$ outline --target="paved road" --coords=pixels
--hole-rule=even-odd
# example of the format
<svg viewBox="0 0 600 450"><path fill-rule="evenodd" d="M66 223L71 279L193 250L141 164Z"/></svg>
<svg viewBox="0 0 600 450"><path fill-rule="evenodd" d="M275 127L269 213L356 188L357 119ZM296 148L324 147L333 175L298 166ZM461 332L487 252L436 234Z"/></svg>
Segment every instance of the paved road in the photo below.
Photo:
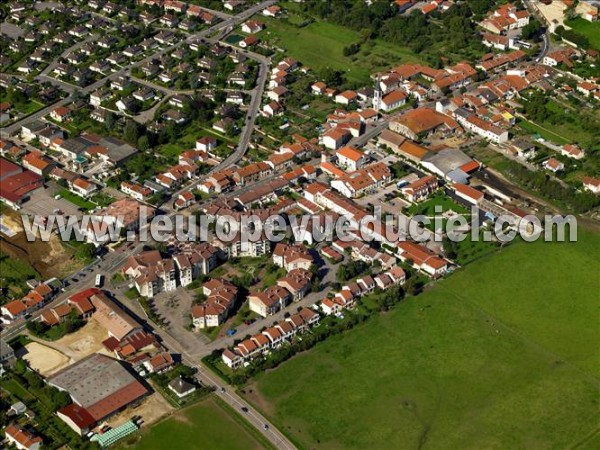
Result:
<svg viewBox="0 0 600 450"><path fill-rule="evenodd" d="M72 295L95 285L95 276L98 274L107 275L113 272L123 265L129 254L117 251L109 253L100 261L95 261L91 264L80 270L77 273L63 279L69 281L69 286L44 307L53 307L63 302ZM5 328L2 332L2 336L5 340L9 340L15 337L25 329L26 320L17 320ZM37 319L42 314L43 310L38 310L33 313L29 320ZM140 244L133 250L138 252L142 250L143 245ZM72 281L76 278L77 282Z"/></svg>
<svg viewBox="0 0 600 450"><path fill-rule="evenodd" d="M60 55L61 56L55 58L36 78L37 80L46 81L45 77L55 69L59 63L59 58L65 58L73 52L80 48L85 44L90 42L99 40L101 36L98 34L93 34L78 42L64 50ZM106 30L106 33L110 33L115 32L113 28ZM72 91L76 87L71 85L70 86Z"/></svg>
<svg viewBox="0 0 600 450"><path fill-rule="evenodd" d="M256 118L259 113L261 101L264 90L269 74L270 60L264 56L249 52L242 52L251 58L259 61L259 71L256 82L255 88L250 91L243 91L251 95L251 100L247 109L245 121L240 135L239 142L234 152L210 170L208 174L211 174L229 167L239 162L246 152L248 148L253 132ZM194 180L193 183L187 183L175 192L173 193L172 198L176 197L181 193L190 189L190 184L198 185L205 177L204 175L200 180ZM166 211L174 212L171 202L162 206ZM241 191L236 191L236 195L240 195ZM217 41L207 40L209 42L215 42Z"/></svg>
<svg viewBox="0 0 600 450"><path fill-rule="evenodd" d="M147 318L146 320L153 328L154 333L160 337L164 345L172 352L181 354L185 364L198 369L197 378L203 384L207 386L213 386L217 388L216 394L239 413L278 449L292 450L296 447L263 416L249 404L232 390L230 386L214 375L205 367L199 363L199 356L193 357L186 352L174 338ZM93 270L82 269L78 273L85 273L85 277L78 277L78 282L72 284L46 307L56 306L75 293L94 286L96 274L105 274L111 273L121 266L130 253L117 251L110 253L101 261L99 266L96 262L87 267ZM26 321L21 320L14 323L2 332L2 338L8 341L26 330ZM42 309L32 314L31 320L38 318L42 314ZM135 253L141 251L142 244L138 244L132 252ZM203 352L202 356L209 354L210 352ZM248 412L242 411L243 406Z"/></svg>
<svg viewBox="0 0 600 450"><path fill-rule="evenodd" d="M255 88L250 92L251 100L247 110L244 126L240 135L239 142L236 150L218 165L213 168L210 172L216 172L236 163L240 160L247 150L254 128L256 118L259 112L260 106L266 83L268 79L271 60L263 55L249 51L240 50L225 42L219 41L220 44L234 48L259 63L259 71L257 77Z"/></svg>
<svg viewBox="0 0 600 450"><path fill-rule="evenodd" d="M390 120L386 119L381 119L374 125L368 126L367 129L363 135L354 138L349 141L348 145L355 147L361 147L365 145L370 139L380 134L383 130L387 128Z"/></svg>
<svg viewBox="0 0 600 450"><path fill-rule="evenodd" d="M545 32L542 38L543 42L539 53L535 60L537 62L541 61L545 57L549 50L550 46L550 36L549 27L546 26ZM540 23L544 25L546 24L545 19L539 12L537 8L533 6L530 0L524 0L523 2L529 13L535 17L538 21Z"/></svg>
<svg viewBox="0 0 600 450"><path fill-rule="evenodd" d="M182 359L185 364L194 367L198 370L196 377L203 385L210 386L215 386L217 389L216 394L239 413L278 449L291 450L296 448L280 431L261 414L234 391L223 381L210 372L205 366L197 362L198 359L189 355L181 346L178 341L166 332L158 327L154 326L154 332L162 339L162 343L171 351L182 355Z"/></svg>

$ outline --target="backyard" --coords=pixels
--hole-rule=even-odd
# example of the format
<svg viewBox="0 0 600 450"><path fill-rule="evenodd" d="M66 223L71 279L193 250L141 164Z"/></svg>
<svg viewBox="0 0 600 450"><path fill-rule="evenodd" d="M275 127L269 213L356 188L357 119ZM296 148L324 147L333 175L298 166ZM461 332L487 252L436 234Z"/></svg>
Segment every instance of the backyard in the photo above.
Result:
<svg viewBox="0 0 600 450"><path fill-rule="evenodd" d="M600 250L600 237L580 228L578 243L519 243L468 266L417 297L409 297L390 312L372 319L350 331L330 338L268 373L264 373L244 388L245 395L301 448L528 448L588 448L598 439L600 355L597 345L600 335L597 305L600 286L596 256ZM565 267L578 268L565 276Z"/></svg>
<svg viewBox="0 0 600 450"><path fill-rule="evenodd" d="M553 143L560 145L571 143L570 140L546 128L541 127L529 121L525 120L519 120L518 125L525 131L538 135L544 139Z"/></svg>
<svg viewBox="0 0 600 450"><path fill-rule="evenodd" d="M134 448L138 450L162 449L173 448L176 441L176 448L183 448L193 450L217 450L221 449L232 450L262 449L271 448L267 441L229 407L220 400L213 397L209 397L196 405L177 412L172 416L131 438L118 448Z"/></svg>

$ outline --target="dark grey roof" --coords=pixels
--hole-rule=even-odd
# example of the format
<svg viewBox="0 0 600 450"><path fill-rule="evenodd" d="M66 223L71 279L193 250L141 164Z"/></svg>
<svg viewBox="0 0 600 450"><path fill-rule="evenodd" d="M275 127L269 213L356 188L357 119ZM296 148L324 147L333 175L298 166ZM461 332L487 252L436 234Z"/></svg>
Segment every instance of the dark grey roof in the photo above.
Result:
<svg viewBox="0 0 600 450"><path fill-rule="evenodd" d="M169 388L179 394L183 394L191 390L195 389L194 385L184 380L180 377L174 379L168 384Z"/></svg>
<svg viewBox="0 0 600 450"><path fill-rule="evenodd" d="M135 381L135 378L119 361L101 354L93 354L62 370L48 380L49 384L69 393L75 402L84 407L90 406L111 395Z"/></svg>

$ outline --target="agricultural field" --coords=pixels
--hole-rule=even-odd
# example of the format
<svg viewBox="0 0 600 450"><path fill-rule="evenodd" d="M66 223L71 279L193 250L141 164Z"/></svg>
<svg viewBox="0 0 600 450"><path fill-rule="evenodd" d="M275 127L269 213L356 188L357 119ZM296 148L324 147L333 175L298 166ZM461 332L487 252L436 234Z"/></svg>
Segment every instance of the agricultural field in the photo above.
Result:
<svg viewBox="0 0 600 450"><path fill-rule="evenodd" d="M238 449L243 450L272 448L259 434L230 408L214 397L209 397L196 405L180 411L138 435L131 438L119 448L142 450L174 448L174 442L176 442L176 448L183 448L193 450L234 450Z"/></svg>
<svg viewBox="0 0 600 450"><path fill-rule="evenodd" d="M318 71L327 68L343 71L348 81L363 84L368 84L372 72L409 62L420 62L419 57L409 50L380 40L373 40L364 43L358 53L350 56L344 56L343 49L352 44L362 44L364 40L359 33L345 27L330 23L318 21L302 27L294 25L292 13L290 20L261 18L267 25L266 29L258 34L260 39L286 51L286 55L296 59L306 66Z"/></svg>
<svg viewBox="0 0 600 450"><path fill-rule="evenodd" d="M584 19L580 18L576 18L565 22L566 25L571 28L576 32L586 37L589 41L591 47L597 50L600 50L600 22L590 22Z"/></svg>
<svg viewBox="0 0 600 450"><path fill-rule="evenodd" d="M372 319L350 331L330 338L313 349L290 360L275 370L262 374L244 388L245 395L265 413L301 448L480 448L493 449L516 448L588 448L598 440L600 385L600 352L597 346L600 336L598 308L600 285L596 255L600 250L600 237L580 227L578 243L517 243L468 266L416 297L409 297L390 312Z"/></svg>

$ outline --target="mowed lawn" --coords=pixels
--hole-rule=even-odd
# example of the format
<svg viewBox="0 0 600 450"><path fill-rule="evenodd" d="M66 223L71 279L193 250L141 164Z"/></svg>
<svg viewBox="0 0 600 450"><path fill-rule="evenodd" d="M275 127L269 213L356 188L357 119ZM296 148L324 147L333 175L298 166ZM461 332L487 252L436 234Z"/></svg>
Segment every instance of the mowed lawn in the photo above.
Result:
<svg viewBox="0 0 600 450"><path fill-rule="evenodd" d="M256 431L231 409L213 397L209 397L198 404L178 412L173 416L157 424L152 426L141 434L141 438L134 444L123 444L121 448L140 450L169 450L174 449L199 450L246 450L272 448Z"/></svg>
<svg viewBox="0 0 600 450"><path fill-rule="evenodd" d="M577 19L570 20L566 22L566 25L570 27L575 31L587 37L591 46L592 47L597 50L600 50L600 22L590 22L584 19L580 18L575 18Z"/></svg>
<svg viewBox="0 0 600 450"><path fill-rule="evenodd" d="M598 307L600 298L600 265L597 258L600 250L600 237L579 229L579 243L520 243L468 266L422 295L407 299L390 312L370 320L349 332L330 338L310 351L297 356L245 388L246 395L269 415L301 448L388 449L498 449L517 448L538 449L579 447L586 449L598 441L600 407L600 320Z"/></svg>
<svg viewBox="0 0 600 450"><path fill-rule="evenodd" d="M260 38L286 51L286 55L294 58L314 70L321 70L325 68L331 68L345 72L346 78L350 81L364 83L368 83L370 75L374 71L392 67L408 62L420 62L419 58L408 49L378 40L362 45L361 49L357 54L350 56L344 56L343 49L351 44L357 43L363 44L360 34L350 29L327 22L317 21L305 27L299 27L278 19L261 18L267 25L265 30L259 33Z"/></svg>

